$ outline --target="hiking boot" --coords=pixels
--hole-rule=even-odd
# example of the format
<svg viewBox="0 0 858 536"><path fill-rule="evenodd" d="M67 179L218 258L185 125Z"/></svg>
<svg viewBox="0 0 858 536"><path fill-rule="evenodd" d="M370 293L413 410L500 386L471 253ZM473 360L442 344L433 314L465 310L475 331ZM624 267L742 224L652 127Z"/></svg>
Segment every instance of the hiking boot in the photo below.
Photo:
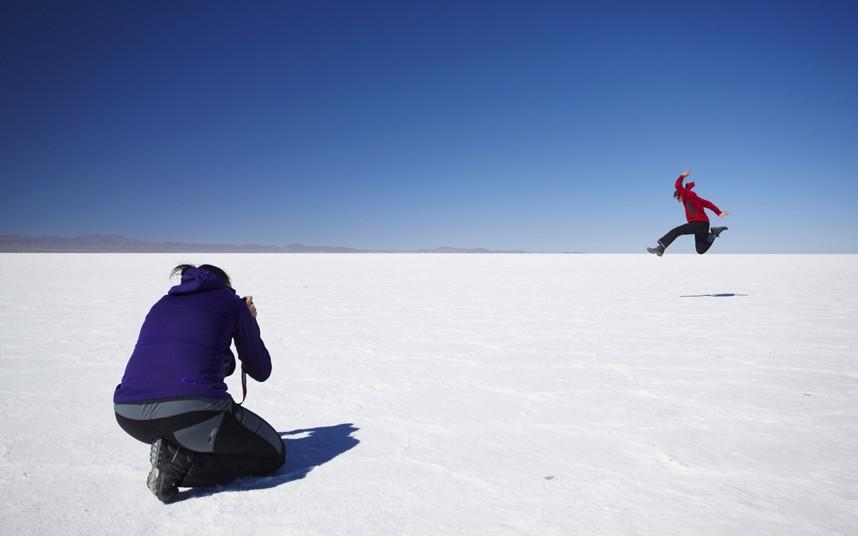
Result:
<svg viewBox="0 0 858 536"><path fill-rule="evenodd" d="M660 257L664 254L665 249L660 243L657 247L653 248L646 248L649 253L655 254Z"/></svg>
<svg viewBox="0 0 858 536"><path fill-rule="evenodd" d="M720 234L722 232L728 228L726 227L712 227L707 237L707 242L712 244L715 240Z"/></svg>
<svg viewBox="0 0 858 536"><path fill-rule="evenodd" d="M192 465L194 458L194 453L178 446L173 445L159 438L152 443L150 451L150 462L152 467L147 478L147 485L156 497L164 503L168 503L174 499L178 493L178 486Z"/></svg>

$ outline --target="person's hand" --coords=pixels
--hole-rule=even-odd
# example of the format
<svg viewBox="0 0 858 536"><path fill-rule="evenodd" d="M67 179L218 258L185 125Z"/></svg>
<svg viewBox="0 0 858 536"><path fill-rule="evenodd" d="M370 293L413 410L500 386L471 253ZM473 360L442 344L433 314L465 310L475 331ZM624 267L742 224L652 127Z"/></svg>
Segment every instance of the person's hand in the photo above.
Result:
<svg viewBox="0 0 858 536"><path fill-rule="evenodd" d="M244 300L251 314L255 319L257 315L257 310L253 302L253 297L251 296L245 296Z"/></svg>
<svg viewBox="0 0 858 536"><path fill-rule="evenodd" d="M726 211L724 211L719 214L719 217L723 217L722 218L727 216L730 214Z"/></svg>
<svg viewBox="0 0 858 536"><path fill-rule="evenodd" d="M683 170L680 175L682 177L686 177L690 176L691 172L690 168L685 170Z"/></svg>

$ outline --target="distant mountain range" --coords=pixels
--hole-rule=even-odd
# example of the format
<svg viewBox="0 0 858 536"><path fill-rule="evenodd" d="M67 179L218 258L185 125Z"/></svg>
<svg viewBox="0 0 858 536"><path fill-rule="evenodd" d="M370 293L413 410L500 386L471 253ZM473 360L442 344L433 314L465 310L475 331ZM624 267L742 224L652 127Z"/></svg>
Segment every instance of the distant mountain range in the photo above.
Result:
<svg viewBox="0 0 858 536"><path fill-rule="evenodd" d="M44 252L93 253L279 253L527 253L519 250L493 250L481 248L467 248L441 247L433 249L407 250L367 250L343 247L321 246L308 246L300 244L292 244L285 246L278 246L247 244L214 244L140 241L117 235L100 235L95 234L73 237L8 235L0 235L0 252Z"/></svg>

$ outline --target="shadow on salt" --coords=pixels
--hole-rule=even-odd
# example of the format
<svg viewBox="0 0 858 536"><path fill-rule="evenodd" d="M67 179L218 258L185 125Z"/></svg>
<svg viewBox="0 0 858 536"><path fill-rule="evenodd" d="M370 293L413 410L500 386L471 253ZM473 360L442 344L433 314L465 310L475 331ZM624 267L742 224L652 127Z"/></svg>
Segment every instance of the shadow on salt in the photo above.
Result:
<svg viewBox="0 0 858 536"><path fill-rule="evenodd" d="M173 502L208 496L218 493L256 490L272 488L293 481L302 479L315 468L326 463L356 446L360 441L351 435L360 429L356 428L351 422L338 425L294 430L286 432L278 432L284 442L287 454L285 464L276 473L257 477L244 477L222 486L192 488L181 492Z"/></svg>
<svg viewBox="0 0 858 536"><path fill-rule="evenodd" d="M682 297L729 297L746 296L750 296L746 294L734 293L713 293L711 294L706 294L684 295L679 296Z"/></svg>

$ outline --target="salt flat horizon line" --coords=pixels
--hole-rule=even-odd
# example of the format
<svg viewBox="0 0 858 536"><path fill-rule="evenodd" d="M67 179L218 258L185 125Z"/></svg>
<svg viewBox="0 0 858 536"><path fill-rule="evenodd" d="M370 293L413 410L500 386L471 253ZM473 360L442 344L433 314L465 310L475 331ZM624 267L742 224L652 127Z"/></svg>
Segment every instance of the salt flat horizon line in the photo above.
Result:
<svg viewBox="0 0 858 536"><path fill-rule="evenodd" d="M57 251L36 250L30 251L11 251L0 249L0 254L8 255L25 254L57 255L72 254L111 255L149 255L172 254L218 254L241 255L428 255L526 255L530 256L545 255L566 255L589 256L623 255L652 256L646 252L629 251L601 252L533 251L507 252L471 252L447 253L431 251L410 251L406 250L372 251L362 251L350 253L317 251L301 252L284 251L280 252L205 251L103 251L81 250ZM723 252L719 253L713 252L707 256L747 256L751 255L768 256L858 256L858 252ZM694 252L674 252L670 256L700 256Z"/></svg>
<svg viewBox="0 0 858 536"><path fill-rule="evenodd" d="M440 246L432 248L388 249L322 245L309 245L295 241L284 246L271 244L241 243L188 242L173 240L140 240L117 234L91 233L71 236L50 235L0 234L0 253L97 253L101 254L128 253L176 253L188 254L211 253L254 254L306 254L319 253L342 254L521 254L530 255L545 254L568 255L605 255L650 254L645 251L593 251L569 249L556 250L503 249L476 247ZM858 251L852 252L747 251L743 252L711 252L717 255L857 255ZM676 251L670 255L698 255L693 252Z"/></svg>

